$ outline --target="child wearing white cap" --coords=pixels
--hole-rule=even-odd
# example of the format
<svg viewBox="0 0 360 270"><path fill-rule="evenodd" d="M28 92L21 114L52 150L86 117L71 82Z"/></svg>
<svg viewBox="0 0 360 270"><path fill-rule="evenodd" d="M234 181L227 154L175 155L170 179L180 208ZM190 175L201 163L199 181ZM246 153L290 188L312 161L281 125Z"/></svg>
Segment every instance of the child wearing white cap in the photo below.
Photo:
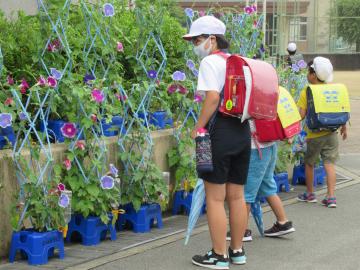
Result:
<svg viewBox="0 0 360 270"><path fill-rule="evenodd" d="M298 196L298 201L316 203L317 201L314 191L313 183L314 177L314 166L320 154L324 165L327 177L327 195L322 201L323 205L329 208L336 208L336 198L334 193L336 181L335 163L338 158L338 141L337 132L327 131L323 131L315 132L306 127L304 128L307 133L307 148L304 159L305 164L306 192ZM314 60L308 63L308 73L307 78L310 84L323 84L330 83L333 79L333 67L329 59L322 57L316 57ZM304 88L300 94L298 105L302 118L306 118L307 108L307 96L306 91L307 87ZM347 134L346 125L343 125L340 130L343 139L346 140Z"/></svg>
<svg viewBox="0 0 360 270"><path fill-rule="evenodd" d="M287 64L291 67L293 64L297 64L300 60L304 60L303 55L299 53L297 53L297 47L296 43L292 42L289 42L287 47L287 51L289 54L286 60Z"/></svg>
<svg viewBox="0 0 360 270"><path fill-rule="evenodd" d="M203 16L192 23L189 33L182 38L193 42L195 52L202 60L200 64L197 91L205 96L200 114L191 138L196 138L197 130L204 128L209 130L211 142L213 171L198 174L204 181L206 197L208 223L212 242L212 249L204 255L197 255L192 258L193 264L212 269L229 269L230 261L235 264L245 264L246 260L242 239L245 232L247 221L247 214L244 196L244 186L246 182L249 164L251 147L251 136L248 121L242 123L240 118L226 117L217 112L225 82L227 53L223 52L230 46L224 37L226 26L219 20L212 16ZM229 207L229 216L231 231L231 242L228 251L226 243L227 221L224 205L225 199Z"/></svg>

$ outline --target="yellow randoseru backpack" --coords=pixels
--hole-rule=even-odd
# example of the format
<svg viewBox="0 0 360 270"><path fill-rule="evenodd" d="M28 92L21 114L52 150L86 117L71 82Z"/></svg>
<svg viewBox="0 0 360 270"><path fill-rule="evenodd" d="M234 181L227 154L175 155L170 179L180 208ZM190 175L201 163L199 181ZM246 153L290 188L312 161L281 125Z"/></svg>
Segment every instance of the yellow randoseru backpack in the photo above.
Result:
<svg viewBox="0 0 360 270"><path fill-rule="evenodd" d="M334 131L346 123L350 118L350 104L348 91L345 85L341 84L318 84L316 85L309 85L307 89L307 109L306 122L309 129L313 131L329 130Z"/></svg>

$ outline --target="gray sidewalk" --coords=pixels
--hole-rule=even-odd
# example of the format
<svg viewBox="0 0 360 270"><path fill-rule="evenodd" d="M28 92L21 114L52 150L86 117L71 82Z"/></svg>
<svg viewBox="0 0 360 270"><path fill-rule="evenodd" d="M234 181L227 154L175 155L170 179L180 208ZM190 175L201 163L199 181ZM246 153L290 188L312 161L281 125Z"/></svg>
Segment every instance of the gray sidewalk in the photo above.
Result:
<svg viewBox="0 0 360 270"><path fill-rule="evenodd" d="M337 191L338 209L328 209L318 204L295 203L285 207L289 218L294 222L296 229L295 233L286 237L276 239L264 238L259 237L253 224L254 241L245 245L248 261L245 266L231 266L231 269L264 270L272 269L283 270L311 269L322 270L337 270L341 269L352 270L360 270L360 262L358 258L360 251L360 226L359 203L360 185L356 184ZM94 269L117 270L165 270L202 269L191 264L191 258L194 254L203 253L212 246L207 230L192 237L188 246L185 247L183 239L119 260L104 264ZM273 221L273 214L269 212L264 215L266 227L270 226Z"/></svg>

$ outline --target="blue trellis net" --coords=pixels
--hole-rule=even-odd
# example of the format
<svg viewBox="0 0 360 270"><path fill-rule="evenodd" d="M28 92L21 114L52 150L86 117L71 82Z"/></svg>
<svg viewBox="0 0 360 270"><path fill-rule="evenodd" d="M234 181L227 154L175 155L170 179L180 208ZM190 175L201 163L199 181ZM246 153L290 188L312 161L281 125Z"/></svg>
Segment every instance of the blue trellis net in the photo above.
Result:
<svg viewBox="0 0 360 270"><path fill-rule="evenodd" d="M156 94L156 82L162 79L167 62L166 53L160 38L160 30L148 32L144 38L140 37L139 40L145 40L145 44L139 44L138 50L136 56L137 62L141 67L147 80L138 85L134 85L128 93L120 86L118 86L119 93L123 98L124 113L123 117L126 123L126 133L119 136L118 144L120 153L128 153L127 157L122 161L126 174L130 176L136 171L143 166L152 158L153 143L150 126L151 116L149 110L152 100ZM138 23L141 24L145 21L140 10L137 10ZM136 160L132 159L131 156L136 153L142 153L141 158ZM142 182L141 184L145 197L145 202L148 198L147 191ZM128 190L132 189L133 180L129 179ZM162 25L157 25L159 30ZM130 97L137 97L137 99L133 99ZM133 136L142 136L136 138ZM127 190L122 191L127 193Z"/></svg>
<svg viewBox="0 0 360 270"><path fill-rule="evenodd" d="M58 88L62 78L71 73L72 66L71 52L66 35L66 29L70 6L71 4L71 0L64 0L63 4L60 8L52 6L51 1L41 0L37 0L39 12L42 20L42 23L47 40L40 56L40 62L47 74L55 77L58 81Z"/></svg>
<svg viewBox="0 0 360 270"><path fill-rule="evenodd" d="M3 66L3 57L1 47L0 48L0 77L2 72Z"/></svg>
<svg viewBox="0 0 360 270"><path fill-rule="evenodd" d="M24 220L29 204L24 195L24 184L31 182L43 189L44 195L48 192L45 185L47 181L51 180L52 174L53 160L49 135L46 129L42 132L38 131L38 125L46 125L47 121L46 109L51 106L52 98L52 91L48 89L46 92L35 89L30 90L25 100L17 91L13 89L11 91L17 108L21 113L20 121L22 122L23 128L19 129L13 151L13 157L16 168L16 174L20 189L20 202L24 203L24 207L22 211L18 225L19 229ZM28 156L25 154L29 151Z"/></svg>
<svg viewBox="0 0 360 270"><path fill-rule="evenodd" d="M109 28L111 24L111 16L105 16L104 10L102 10L100 5L88 3L88 1L82 0L81 5L82 11L86 25L86 35L84 49L83 47L83 52L87 73L92 74L96 78L106 78L109 71L115 60L115 56L113 52L114 48L111 45L109 34ZM105 3L109 6L113 7L112 3ZM107 52L103 53L105 48L108 48Z"/></svg>

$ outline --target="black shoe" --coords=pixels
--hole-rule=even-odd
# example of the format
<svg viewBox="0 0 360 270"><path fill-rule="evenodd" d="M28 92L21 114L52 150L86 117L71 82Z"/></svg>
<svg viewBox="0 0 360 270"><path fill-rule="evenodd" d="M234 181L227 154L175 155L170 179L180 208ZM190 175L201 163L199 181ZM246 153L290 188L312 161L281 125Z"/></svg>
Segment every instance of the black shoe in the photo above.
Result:
<svg viewBox="0 0 360 270"><path fill-rule="evenodd" d="M241 250L237 251L236 252L229 247L229 255L230 261L234 264L236 264L241 265L246 263L246 259L244 247Z"/></svg>
<svg viewBox="0 0 360 270"><path fill-rule="evenodd" d="M268 237L275 237L285 235L290 233L295 232L295 228L292 226L292 222L291 221L287 221L286 223L282 225L278 223L279 222L274 223L273 227L267 230L265 230L264 235Z"/></svg>
<svg viewBox="0 0 360 270"><path fill-rule="evenodd" d="M245 242L251 242L252 240L252 231L248 229L246 229L244 236L242 241ZM231 231L227 232L226 240L229 241L231 241L231 236L230 232Z"/></svg>
<svg viewBox="0 0 360 270"><path fill-rule="evenodd" d="M203 256L199 255L195 255L192 259L192 263L199 266L211 269L229 269L229 258L224 256L225 255L219 255L214 252L214 250L212 250Z"/></svg>

